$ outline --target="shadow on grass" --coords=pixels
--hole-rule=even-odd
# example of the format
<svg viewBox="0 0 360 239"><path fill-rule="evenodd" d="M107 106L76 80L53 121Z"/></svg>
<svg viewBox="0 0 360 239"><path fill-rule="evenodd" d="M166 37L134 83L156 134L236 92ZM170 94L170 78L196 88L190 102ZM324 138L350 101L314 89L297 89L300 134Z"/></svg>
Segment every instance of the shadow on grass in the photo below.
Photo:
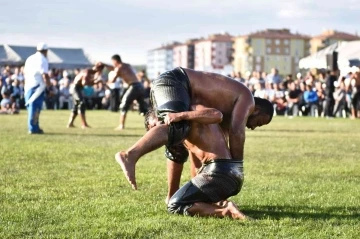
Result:
<svg viewBox="0 0 360 239"><path fill-rule="evenodd" d="M64 133L60 132L46 132L45 135L64 136L88 136L105 137L134 137L139 138L143 136L142 134L113 134L115 133L103 134L89 133L83 132L85 133L73 132Z"/></svg>
<svg viewBox="0 0 360 239"><path fill-rule="evenodd" d="M248 210L246 206L241 207L244 208L244 213L255 219L264 219L268 218L273 219L280 219L286 218L305 219L324 220L335 219L354 219L358 220L360 217L360 209L356 207L315 207L305 206L294 206L286 205L284 206L259 206L255 209L248 208Z"/></svg>

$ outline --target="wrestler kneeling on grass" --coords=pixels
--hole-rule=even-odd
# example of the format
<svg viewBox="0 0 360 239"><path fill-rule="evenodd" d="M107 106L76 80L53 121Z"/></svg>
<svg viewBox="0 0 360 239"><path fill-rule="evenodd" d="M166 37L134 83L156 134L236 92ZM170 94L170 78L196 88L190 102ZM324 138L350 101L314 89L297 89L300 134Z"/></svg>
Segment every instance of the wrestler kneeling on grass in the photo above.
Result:
<svg viewBox="0 0 360 239"><path fill-rule="evenodd" d="M244 219L246 218L238 209L234 203L226 200L230 197L236 195L240 192L243 182L243 163L242 159L232 159L229 147L223 132L219 124L222 120L222 113L216 109L206 108L200 105L192 107L193 111L177 113L170 113L165 116L164 122L160 122L154 111L148 112L145 119L145 125L148 130L163 123L169 125L173 123L185 120L190 123L190 130L184 142L185 146L195 158L199 159L203 164L198 173L194 178L182 187L173 195L168 204L168 210L170 213L194 216L195 215L206 217L210 216L217 217L230 217L236 219Z"/></svg>

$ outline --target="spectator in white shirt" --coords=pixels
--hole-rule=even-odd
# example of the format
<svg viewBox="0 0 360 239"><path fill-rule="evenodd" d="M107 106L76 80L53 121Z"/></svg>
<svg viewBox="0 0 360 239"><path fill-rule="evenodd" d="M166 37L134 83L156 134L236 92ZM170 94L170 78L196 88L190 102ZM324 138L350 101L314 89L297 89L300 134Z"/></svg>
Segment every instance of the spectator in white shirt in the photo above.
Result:
<svg viewBox="0 0 360 239"><path fill-rule="evenodd" d="M119 77L117 77L115 82L111 83L108 83L108 87L110 90L110 100L109 98L110 104L110 110L113 112L117 112L119 111L120 99L120 90L121 78ZM116 73L114 71L110 71L108 74L108 79L113 79Z"/></svg>
<svg viewBox="0 0 360 239"><path fill-rule="evenodd" d="M39 124L39 117L42 107L44 99L44 92L46 85L50 87L50 79L48 73L49 69L47 57L48 47L45 43L41 43L37 45L37 52L29 57L26 61L24 70L25 74L25 98L27 106L28 112L28 126L29 134L40 134L44 133L42 129L40 129Z"/></svg>

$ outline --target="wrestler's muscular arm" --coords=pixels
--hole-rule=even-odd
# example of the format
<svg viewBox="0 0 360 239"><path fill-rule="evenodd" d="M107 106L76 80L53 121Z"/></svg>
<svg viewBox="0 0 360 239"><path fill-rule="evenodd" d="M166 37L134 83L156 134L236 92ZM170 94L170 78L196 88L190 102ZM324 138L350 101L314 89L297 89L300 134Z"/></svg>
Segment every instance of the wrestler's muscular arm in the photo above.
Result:
<svg viewBox="0 0 360 239"><path fill-rule="evenodd" d="M255 107L255 105L253 97L250 92L250 94L242 94L237 100L234 106L231 119L231 123L229 133L229 141L230 151L233 158L236 159L242 160L244 156L245 132L247 120L250 115L253 111Z"/></svg>
<svg viewBox="0 0 360 239"><path fill-rule="evenodd" d="M196 105L192 106L193 111L189 111L177 113L171 113L167 114L164 120L165 124L169 125L169 124L181 121L183 120L192 121L202 124L217 124L222 122L222 120L223 116L221 112L216 109L211 108L207 108L201 105Z"/></svg>

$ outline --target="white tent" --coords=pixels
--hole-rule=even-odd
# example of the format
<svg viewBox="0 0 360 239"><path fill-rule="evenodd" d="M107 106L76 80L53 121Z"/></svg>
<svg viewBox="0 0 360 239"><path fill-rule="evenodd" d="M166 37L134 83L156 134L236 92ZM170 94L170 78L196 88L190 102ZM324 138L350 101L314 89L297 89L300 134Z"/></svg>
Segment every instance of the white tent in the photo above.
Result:
<svg viewBox="0 0 360 239"><path fill-rule="evenodd" d="M64 69L83 68L93 65L93 63L88 56L84 53L83 49L77 48L49 48L47 59L48 57L50 68L60 68ZM36 52L36 46L26 46L4 45L0 45L0 65L7 65L5 64L14 65L23 65L28 57Z"/></svg>
<svg viewBox="0 0 360 239"><path fill-rule="evenodd" d="M360 63L360 41L352 41L348 42L341 42L335 43L323 49L316 53L301 59L299 62L299 68L304 69L309 69L313 68L320 69L327 69L328 67L327 57L335 52L339 53L338 54L338 59L337 63L340 70L344 70L352 66Z"/></svg>

